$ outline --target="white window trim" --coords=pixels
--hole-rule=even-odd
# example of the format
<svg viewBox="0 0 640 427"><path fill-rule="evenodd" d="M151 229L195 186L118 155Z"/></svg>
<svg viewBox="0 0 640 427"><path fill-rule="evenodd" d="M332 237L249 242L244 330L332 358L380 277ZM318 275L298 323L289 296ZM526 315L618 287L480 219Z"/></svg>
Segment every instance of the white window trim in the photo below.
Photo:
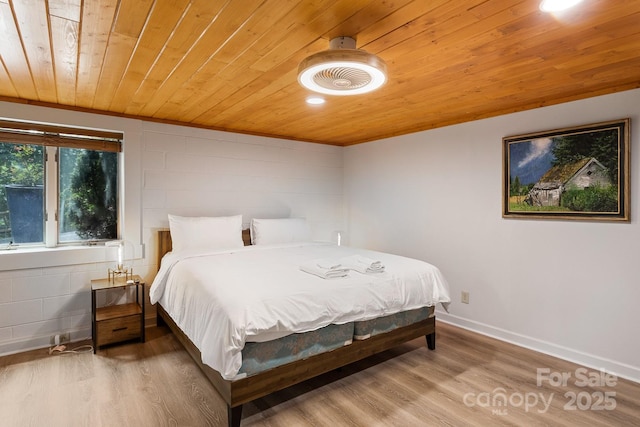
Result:
<svg viewBox="0 0 640 427"><path fill-rule="evenodd" d="M38 121L45 117L49 123L56 123L67 126L100 129L117 129L125 135L122 147L120 177L120 204L121 214L119 222L121 239L127 241L133 248L134 253L131 261L143 259L145 255L144 246L142 242L142 186L142 142L141 138L143 122L139 120L85 113L28 105L0 102L0 117L28 121ZM39 247L10 250L0 250L0 272L14 270L76 265L94 263L108 263L114 261L110 251L103 246L79 246L60 246L53 248Z"/></svg>
<svg viewBox="0 0 640 427"><path fill-rule="evenodd" d="M113 261L113 257L110 251L103 245L99 246L88 246L84 247L74 246L63 246L52 248L40 247L23 248L12 250L4 250L0 252L0 271L51 267L93 263L108 263Z"/></svg>
<svg viewBox="0 0 640 427"><path fill-rule="evenodd" d="M58 186L58 167L56 159L58 147L45 147L46 156L45 169L46 174L45 179L45 193L46 197L45 204L45 246L49 248L58 246L57 220L57 208L59 204L58 199L59 195L57 190ZM57 191L50 191L55 188Z"/></svg>
<svg viewBox="0 0 640 427"><path fill-rule="evenodd" d="M0 248L0 271L66 266L95 263L111 263L115 262L113 251L101 242L95 245L84 243L58 245L57 239L58 230L54 212L48 212L45 226L46 238L49 246L20 246L10 249ZM133 250L132 257L126 260L131 261L144 257L143 245L127 238L125 224L132 223L134 218L139 218L138 215L126 215L125 206L127 198L134 196L134 200L140 200L135 198L134 188L130 188L128 192L124 191L125 160L121 155L119 171L119 188L120 206L119 227L121 227L123 239ZM53 180L54 188L57 188L57 167L51 167L47 166L47 180ZM57 208L57 191L47 191L47 206L53 206ZM48 161L53 161L56 147L47 147ZM133 179L139 180L139 167L132 170Z"/></svg>

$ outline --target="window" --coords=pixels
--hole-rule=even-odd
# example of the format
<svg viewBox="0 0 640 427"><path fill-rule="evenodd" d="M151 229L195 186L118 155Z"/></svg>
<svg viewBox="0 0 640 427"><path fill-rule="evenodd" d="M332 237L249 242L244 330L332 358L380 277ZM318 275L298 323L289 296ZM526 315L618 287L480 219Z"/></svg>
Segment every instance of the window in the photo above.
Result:
<svg viewBox="0 0 640 427"><path fill-rule="evenodd" d="M59 184L58 209L58 242L65 242L83 240L112 240L117 238L117 227L118 199L117 195L118 159L117 153L92 150L68 148L59 148L58 180Z"/></svg>
<svg viewBox="0 0 640 427"><path fill-rule="evenodd" d="M0 244L55 246L59 244L118 239L118 196L119 156L122 134L6 121L0 120Z"/></svg>
<svg viewBox="0 0 640 427"><path fill-rule="evenodd" d="M44 243L44 191L45 147L36 145L1 143L0 148L0 199L0 234L2 242L29 243Z"/></svg>

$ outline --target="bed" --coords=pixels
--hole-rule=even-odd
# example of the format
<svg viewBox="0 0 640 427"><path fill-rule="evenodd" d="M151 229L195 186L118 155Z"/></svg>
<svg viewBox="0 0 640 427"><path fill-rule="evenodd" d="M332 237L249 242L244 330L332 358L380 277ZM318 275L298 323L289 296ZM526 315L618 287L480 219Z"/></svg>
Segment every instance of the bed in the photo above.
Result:
<svg viewBox="0 0 640 427"><path fill-rule="evenodd" d="M434 308L437 303L449 304L448 287L435 268L436 281L440 281L432 295L422 296L428 303L409 306L405 311L395 307L383 315L374 315L365 308L363 313L333 314L334 306L350 300L350 284L371 275L354 273L352 278L323 279L287 266L286 272L278 261L285 258L288 264L297 265L306 257L318 260L328 253L352 254L354 249L333 247L327 244L301 242L272 245L250 245L259 239L248 230L242 230L242 247L229 251L197 251L195 255L184 251L173 252L174 244L170 230L158 230L158 263L160 270L151 290L152 300L157 305L158 322L169 327L220 394L227 406L228 426L239 426L242 414L242 405L263 396L372 355L421 336L425 336L428 349L435 349L435 323ZM229 280L233 285L224 288L224 293L241 286L245 282L259 282L259 286L239 291L256 297L246 298L248 307L237 317L230 308L225 316L245 320L249 312L253 317L239 329L244 334L238 342L238 333L213 311L193 316L185 313L200 310L200 306L211 307L217 305L217 299L210 303L198 283L210 281L216 283ZM319 287L341 286L338 300L330 296L327 303L313 293L312 300L331 307L318 314L308 314L317 324L310 324L303 318L310 309L308 303L298 299L298 293L313 292ZM265 295L282 293L277 283L282 278L283 283L296 279L300 281L294 295L269 299L268 310L276 312L277 321L263 324L262 306L251 305L253 300L261 302ZM280 299L293 301L295 307L293 315L280 307ZM394 266L395 255L380 254L386 265ZM264 279L249 280L247 275L263 268L269 273L256 273ZM394 305L376 296L366 304ZM207 269L220 272L210 278L208 270L203 280L196 272ZM240 266L245 264L253 267L235 271L231 270L234 265ZM190 317L210 320L203 325ZM215 346L216 340L223 340L224 344ZM227 274L227 269L234 272L230 278ZM295 325L291 325L291 316L295 317ZM191 234L191 240L200 238ZM413 298L403 296L397 300ZM367 255L379 255L369 251ZM359 295L353 299L360 302ZM329 295L337 294L328 290Z"/></svg>

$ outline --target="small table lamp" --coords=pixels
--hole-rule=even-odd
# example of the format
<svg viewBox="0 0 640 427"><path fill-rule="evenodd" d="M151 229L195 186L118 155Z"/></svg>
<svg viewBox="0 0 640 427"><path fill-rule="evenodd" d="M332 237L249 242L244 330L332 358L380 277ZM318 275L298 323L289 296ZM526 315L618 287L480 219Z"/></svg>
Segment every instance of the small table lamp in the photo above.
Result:
<svg viewBox="0 0 640 427"><path fill-rule="evenodd" d="M117 247L117 259L115 268L108 268L108 277L110 282L115 282L116 278L124 277L125 280L129 280L132 276L132 268L124 266L124 241L112 241L105 244L108 247Z"/></svg>

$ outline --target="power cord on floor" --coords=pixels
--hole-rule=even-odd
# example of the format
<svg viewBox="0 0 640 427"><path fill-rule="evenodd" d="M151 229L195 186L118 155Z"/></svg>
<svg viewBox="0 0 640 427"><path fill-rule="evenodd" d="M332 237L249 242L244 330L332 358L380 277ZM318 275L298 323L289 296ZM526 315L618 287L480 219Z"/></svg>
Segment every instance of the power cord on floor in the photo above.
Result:
<svg viewBox="0 0 640 427"><path fill-rule="evenodd" d="M82 345L69 350L68 351L65 345L60 344L53 347L49 348L49 355L58 354L78 354L92 352L93 350L93 345Z"/></svg>

